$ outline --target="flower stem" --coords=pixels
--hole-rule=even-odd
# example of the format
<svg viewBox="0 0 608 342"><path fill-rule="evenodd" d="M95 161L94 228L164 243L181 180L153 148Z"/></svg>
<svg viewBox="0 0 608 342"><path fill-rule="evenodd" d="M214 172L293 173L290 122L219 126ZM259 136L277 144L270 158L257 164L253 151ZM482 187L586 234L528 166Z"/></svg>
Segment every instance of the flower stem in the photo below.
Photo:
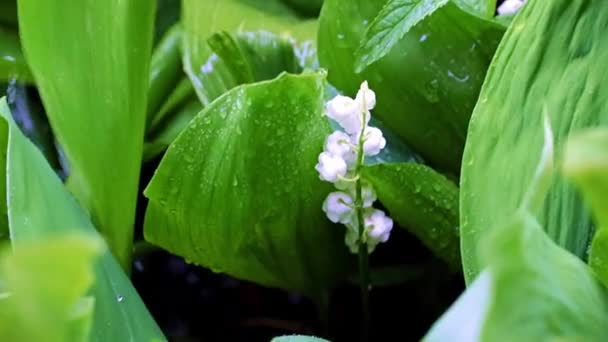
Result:
<svg viewBox="0 0 608 342"><path fill-rule="evenodd" d="M361 295L362 315L361 333L360 337L362 342L367 342L369 338L370 312L369 305L369 287L370 283L369 268L368 251L363 212L362 183L359 176L364 162L364 136L367 110L365 107L362 116L362 127L358 143L358 148L357 161L355 171L356 178L355 189L356 194L355 203L357 218L359 241L358 259L359 261L359 271ZM364 108L365 106L365 97L363 97Z"/></svg>

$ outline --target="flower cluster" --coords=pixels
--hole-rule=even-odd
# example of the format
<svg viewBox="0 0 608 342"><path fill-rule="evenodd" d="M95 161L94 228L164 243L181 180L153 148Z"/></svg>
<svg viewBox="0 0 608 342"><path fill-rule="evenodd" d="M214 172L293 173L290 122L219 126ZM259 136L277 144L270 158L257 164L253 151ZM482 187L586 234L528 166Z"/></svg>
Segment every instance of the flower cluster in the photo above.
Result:
<svg viewBox="0 0 608 342"><path fill-rule="evenodd" d="M358 253L359 243L367 243L368 253L372 252L378 243L387 241L393 226L393 220L382 211L372 207L376 197L374 189L368 184L363 184L359 174L365 156L375 156L386 146L386 141L380 129L368 125L371 117L370 110L374 108L376 101L375 93L369 88L367 82L363 82L354 100L346 96L338 95L328 102L326 108L326 115L340 125L344 131L335 131L325 139L324 151L319 155L317 169L320 179L334 184L338 191L330 192L323 204L323 210L331 222L344 224L347 228L345 242L352 253ZM363 234L359 235L359 227L358 216L363 218ZM357 201L357 185L359 189L359 201ZM361 216L357 215L360 210Z"/></svg>

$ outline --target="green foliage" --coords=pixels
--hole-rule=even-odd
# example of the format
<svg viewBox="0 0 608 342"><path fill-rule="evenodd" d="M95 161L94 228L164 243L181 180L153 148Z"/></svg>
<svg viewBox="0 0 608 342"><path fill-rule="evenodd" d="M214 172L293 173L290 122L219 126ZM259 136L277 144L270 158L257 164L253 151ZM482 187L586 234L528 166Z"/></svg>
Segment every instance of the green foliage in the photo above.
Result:
<svg viewBox="0 0 608 342"><path fill-rule="evenodd" d="M31 73L25 61L22 53L18 35L17 33L10 29L0 26L0 81L5 81L13 79L16 79L22 82L32 83L33 79Z"/></svg>
<svg viewBox="0 0 608 342"><path fill-rule="evenodd" d="M150 84L148 92L147 117L146 124L147 129L150 129L154 122L160 120L159 116L162 115L158 113L166 98L167 94L170 94L184 75L182 69L180 45L181 47L182 34L181 27L176 24L170 28L162 38L156 47L151 58L150 73Z"/></svg>
<svg viewBox="0 0 608 342"><path fill-rule="evenodd" d="M362 71L371 64L388 54L392 48L396 45L411 28L438 9L438 8L447 4L448 0L388 0L371 24L366 29L361 45L357 51L357 59L355 69L358 73Z"/></svg>
<svg viewBox="0 0 608 342"><path fill-rule="evenodd" d="M233 276L269 286L298 290L319 300L324 291L344 275L346 250L340 237L345 233L338 227L332 226L321 211L322 202L330 189L319 180L314 168L325 138L330 132L329 123L322 117L325 84L323 74L283 75L273 80L237 87L213 102L194 118L168 149L145 193L149 200L145 223L145 235L147 240L183 257L190 261Z"/></svg>
<svg viewBox="0 0 608 342"><path fill-rule="evenodd" d="M460 269L459 235L458 230L458 188L454 183L432 169L424 165L409 163L396 163L392 164L379 164L365 167L362 172L363 178L373 186L381 203L387 208L390 216L416 236L437 255L444 259L450 266L455 271Z"/></svg>
<svg viewBox="0 0 608 342"><path fill-rule="evenodd" d="M4 286L4 293L0 294L0 340L7 341L85 342L89 340L93 309L95 303L92 298L85 297L94 280L93 266L104 246L101 240L89 234L85 235L72 233L23 243L13 250L5 246L0 257L0 281Z"/></svg>
<svg viewBox="0 0 608 342"><path fill-rule="evenodd" d="M566 176L574 181L583 194L585 200L591 208L593 212L597 229L594 235L589 252L589 264L606 287L608 284L608 130L604 127L585 130L569 138L565 147L563 169Z"/></svg>
<svg viewBox="0 0 608 342"><path fill-rule="evenodd" d="M461 184L461 244L465 277L470 283L481 270L480 261L476 256L476 249L484 235L497 225L491 223L507 221L514 210L520 206L534 178L540 147L543 143L542 133L546 114L555 133L556 151L561 151L565 136L585 127L601 125L608 123L606 96L601 96L601 89L608 84L608 77L601 62L608 57L608 45L604 39L605 31L595 24L608 18L608 8L599 2L557 0L552 2L530 1L514 19L498 49L471 120L463 161ZM588 210L571 184L563 179L563 175L557 175L545 204L532 212L554 242L584 259L593 228ZM545 37L561 37L558 39L545 39Z"/></svg>
<svg viewBox="0 0 608 342"><path fill-rule="evenodd" d="M77 1L21 0L18 2L20 34L26 57L34 75L52 126L70 161L70 187L79 200L92 215L95 224L109 241L110 248L126 269L130 267L129 263L132 243L135 205L144 135L146 97L149 81L149 65L153 29L155 2L147 0L112 2L91 0Z"/></svg>
<svg viewBox="0 0 608 342"><path fill-rule="evenodd" d="M608 323L608 306L606 289L598 283L585 264L579 259L555 244L547 235L533 216L522 211L512 216L511 220L495 229L483 243L481 258L484 262L482 271L462 297L434 326L426 337L424 341L473 341L536 341L555 340L600 341L605 337L605 328ZM468 321L463 325L457 323L466 317Z"/></svg>
<svg viewBox="0 0 608 342"><path fill-rule="evenodd" d="M212 0L208 1L186 0L183 7L184 49L184 67L203 105L208 105L215 99L227 91L241 84L255 80L259 81L273 78L281 72L298 72L297 61L291 41L282 34L304 40L314 37L316 28L305 25L286 7L276 0L257 3L243 0Z"/></svg>
<svg viewBox="0 0 608 342"><path fill-rule="evenodd" d="M378 103L374 111L377 117L434 167L458 174L469 119L495 48L504 32L502 26L469 13L450 2L437 10L416 25L391 48L389 53L359 74L355 73L356 53L368 27L378 15L387 1L383 0L326 0L319 21L318 46L320 65L328 69L328 80L343 93L355 93L359 84L365 79L376 92Z"/></svg>
<svg viewBox="0 0 608 342"><path fill-rule="evenodd" d="M6 156L6 184L8 203L8 216L10 224L11 241L15 249L31 241L44 241L49 237L59 234L84 233L99 238L96 230L85 213L64 186L47 163L44 157L22 133L12 120L4 99L0 103L0 113L3 119L0 123L0 137L5 144L0 147L3 152L0 155ZM91 341L119 341L160 339L162 334L125 274L108 249L95 265L95 282L90 294L95 298L94 318L91 334Z"/></svg>

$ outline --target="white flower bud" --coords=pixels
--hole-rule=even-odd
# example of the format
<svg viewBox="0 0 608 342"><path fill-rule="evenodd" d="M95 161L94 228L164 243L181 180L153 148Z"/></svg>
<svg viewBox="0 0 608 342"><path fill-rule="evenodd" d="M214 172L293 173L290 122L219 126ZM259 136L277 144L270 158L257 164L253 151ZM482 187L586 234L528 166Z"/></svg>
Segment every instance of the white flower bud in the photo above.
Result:
<svg viewBox="0 0 608 342"><path fill-rule="evenodd" d="M363 138L364 140L363 148L365 155L372 156L379 154L381 150L385 148L386 144L386 140L383 136L383 134L381 130L375 127L366 127ZM358 140L360 135L358 133L356 139Z"/></svg>
<svg viewBox="0 0 608 342"><path fill-rule="evenodd" d="M328 117L334 120L339 123L350 118L358 115L358 107L356 102L351 98L346 96L338 95L331 100L327 103L326 108L326 112Z"/></svg>
<svg viewBox="0 0 608 342"><path fill-rule="evenodd" d="M361 85L359 90L356 96L355 100L361 111L366 110L368 111L374 109L376 102L376 97L375 92L368 88L368 81L364 81ZM365 100L365 103L362 101Z"/></svg>
<svg viewBox="0 0 608 342"><path fill-rule="evenodd" d="M323 204L322 208L331 222L338 223L346 224L351 222L354 214L354 211L352 207L354 201L349 195L343 192L331 192L327 197Z"/></svg>
<svg viewBox="0 0 608 342"><path fill-rule="evenodd" d="M347 165L345 161L341 157L332 155L327 152L322 152L318 158L318 163L314 168L320 173L320 179L330 182L337 182L340 177L344 177L347 171Z"/></svg>
<svg viewBox="0 0 608 342"><path fill-rule="evenodd" d="M522 6L524 5L525 1L523 0L507 0L504 2L498 7L497 11L499 15L509 15L517 13Z"/></svg>
<svg viewBox="0 0 608 342"><path fill-rule="evenodd" d="M363 207L366 208L371 207L374 202L375 202L377 198L376 194L374 190L371 186L366 186L362 187L362 194L361 192L363 203Z"/></svg>
<svg viewBox="0 0 608 342"><path fill-rule="evenodd" d="M345 235L345 240L344 240L346 245L349 249L351 253L356 254L358 253L359 246L358 245L359 238L358 233L356 230L348 228Z"/></svg>
<svg viewBox="0 0 608 342"><path fill-rule="evenodd" d="M356 160L356 154L351 145L351 140L350 136L340 131L336 131L329 135L325 142L325 151L326 151L335 156L342 157L349 166L353 164Z"/></svg>
<svg viewBox="0 0 608 342"><path fill-rule="evenodd" d="M326 108L326 112L327 116L335 121L349 134L355 134L361 131L362 126L362 106L360 105L360 101L353 100L352 98L340 95L338 95L328 102ZM365 126L369 123L371 115L368 110L366 117Z"/></svg>
<svg viewBox="0 0 608 342"><path fill-rule="evenodd" d="M389 217L381 210L374 209L364 218L366 230L368 231L368 235L369 237L368 242L385 242L388 240L391 231L393 227L393 220Z"/></svg>

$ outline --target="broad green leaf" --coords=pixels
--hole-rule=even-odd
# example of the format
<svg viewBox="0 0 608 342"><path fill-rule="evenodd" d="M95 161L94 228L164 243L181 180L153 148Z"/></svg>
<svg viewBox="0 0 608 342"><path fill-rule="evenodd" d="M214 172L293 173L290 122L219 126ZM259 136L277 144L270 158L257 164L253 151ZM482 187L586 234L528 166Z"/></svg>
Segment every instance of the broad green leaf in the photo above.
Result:
<svg viewBox="0 0 608 342"><path fill-rule="evenodd" d="M22 53L18 34L10 29L0 26L0 81L5 81L13 79L16 79L21 82L25 82L29 83L33 81L31 73L25 61Z"/></svg>
<svg viewBox="0 0 608 342"><path fill-rule="evenodd" d="M480 245L483 263L482 270L463 295L432 328L425 338L424 342L444 341L448 340L458 342L473 341L602 341L605 337L608 324L608 305L606 289L601 285L581 260L558 246L548 237L534 217L523 211L519 211L498 227Z"/></svg>
<svg viewBox="0 0 608 342"><path fill-rule="evenodd" d="M89 298L84 298L94 281L93 267L104 246L101 240L89 234L76 234L72 233L24 243L13 250L7 247L3 248L0 260L0 278L7 292L7 297L0 300L0 340L6 341L87 342L89 338L94 302Z"/></svg>
<svg viewBox="0 0 608 342"><path fill-rule="evenodd" d="M444 6L450 0L388 0L379 13L366 30L360 46L357 51L357 59L355 69L358 72L363 71L366 67L388 54L393 47L398 43L409 30L419 22L442 6Z"/></svg>
<svg viewBox="0 0 608 342"><path fill-rule="evenodd" d="M325 0L319 21L318 47L321 67L328 69L328 80L343 93L355 94L362 81L367 80L377 96L377 105L372 114L396 132L402 140L414 149L434 168L457 174L459 170L469 119L475 104L490 61L504 30L501 25L470 14L451 2L440 8L413 27L385 56L359 74L355 73L356 53L367 28L386 4L388 0Z"/></svg>
<svg viewBox="0 0 608 342"><path fill-rule="evenodd" d="M427 166L411 163L391 163L366 166L362 172L363 179L370 182L377 194L379 200L386 208L390 216L422 241L427 247L444 260L454 270L460 270L458 203L458 187L451 181Z"/></svg>
<svg viewBox="0 0 608 342"><path fill-rule="evenodd" d="M91 214L96 225L108 241L111 249L125 269L129 270L136 198L144 136L149 70L155 7L155 1L145 0L110 1L85 0L74 2L66 0L18 0L20 34L25 54L34 75L53 129L67 156L70 166L72 191Z"/></svg>
<svg viewBox="0 0 608 342"><path fill-rule="evenodd" d="M608 57L608 46L604 37L606 32L595 24L608 18L608 8L600 2L558 0L550 2L529 1L514 19L498 49L471 120L463 161L461 184L461 247L466 280L470 282L481 270L475 252L482 236L494 227L487 223L504 221L521 203L534 178L539 152L543 143L544 116L548 116L555 135L555 152L561 151L565 136L586 127L608 124L608 102L606 97L601 95L601 90L608 85L608 75L604 71L604 62ZM557 175L544 206L533 212L554 242L584 259L593 229L589 212L573 185L565 181L562 175ZM548 40L542 37L563 37Z"/></svg>
<svg viewBox="0 0 608 342"><path fill-rule="evenodd" d="M7 195L9 206L8 211L12 243L17 248L22 244L34 240L42 240L49 236L63 233L78 232L99 235L89 218L49 166L44 157L28 139L24 137L11 118L4 100L0 100L0 113L4 119L0 121L0 138L8 132L9 136L2 154L7 156ZM165 339L124 272L109 250L105 251L95 268L96 280L91 294L95 297L94 321L92 329L92 341L148 341L154 338Z"/></svg>
<svg viewBox="0 0 608 342"><path fill-rule="evenodd" d="M321 209L324 198L331 190L331 185L320 181L314 167L326 137L332 131L322 113L324 101L325 75L318 73L299 75L284 74L273 80L237 87L219 98L194 118L168 149L144 193L149 199L144 228L146 240L197 264L266 286L297 290L320 301L325 291L349 271L345 264L347 255L343 227L332 225Z"/></svg>
<svg viewBox="0 0 608 342"><path fill-rule="evenodd" d="M175 25L170 28L156 47L151 58L150 73L150 84L148 94L147 114L146 127L149 128L156 118L157 114L165 100L184 76L184 73L182 69L180 49L182 37L182 32L179 25Z"/></svg>
<svg viewBox="0 0 608 342"><path fill-rule="evenodd" d="M493 0L450 0L461 8L475 15L489 19L495 16L496 5L497 1Z"/></svg>
<svg viewBox="0 0 608 342"><path fill-rule="evenodd" d="M297 72L290 61L294 48L290 37L297 39L303 44L313 39L316 33L316 25L311 25L298 19L290 9L277 0L260 1L252 0L211 0L205 1L185 0L182 9L182 23L184 31L184 52L183 61L184 67L203 105L207 105L225 92L241 84L246 77L242 74L243 70L257 72L262 66L264 78L255 78L256 81L274 78L282 71ZM229 55L232 59L224 59L216 50L225 51L225 44L221 44L214 49L209 44L209 38L221 32L226 32L232 36L237 46L244 52L251 50L258 56L258 60L250 60L251 54ZM287 64L282 64L281 58L288 57ZM235 69L235 63L244 67Z"/></svg>
<svg viewBox="0 0 608 342"><path fill-rule="evenodd" d="M574 181L583 194L585 200L590 206L594 214L597 230L593 237L589 254L589 264L596 273L605 286L608 286L608 130L604 127L586 130L569 138L565 147L563 169L566 176Z"/></svg>
<svg viewBox="0 0 608 342"><path fill-rule="evenodd" d="M312 336L298 335L284 335L286 336L281 336L273 338L270 342L328 342L327 340Z"/></svg>

